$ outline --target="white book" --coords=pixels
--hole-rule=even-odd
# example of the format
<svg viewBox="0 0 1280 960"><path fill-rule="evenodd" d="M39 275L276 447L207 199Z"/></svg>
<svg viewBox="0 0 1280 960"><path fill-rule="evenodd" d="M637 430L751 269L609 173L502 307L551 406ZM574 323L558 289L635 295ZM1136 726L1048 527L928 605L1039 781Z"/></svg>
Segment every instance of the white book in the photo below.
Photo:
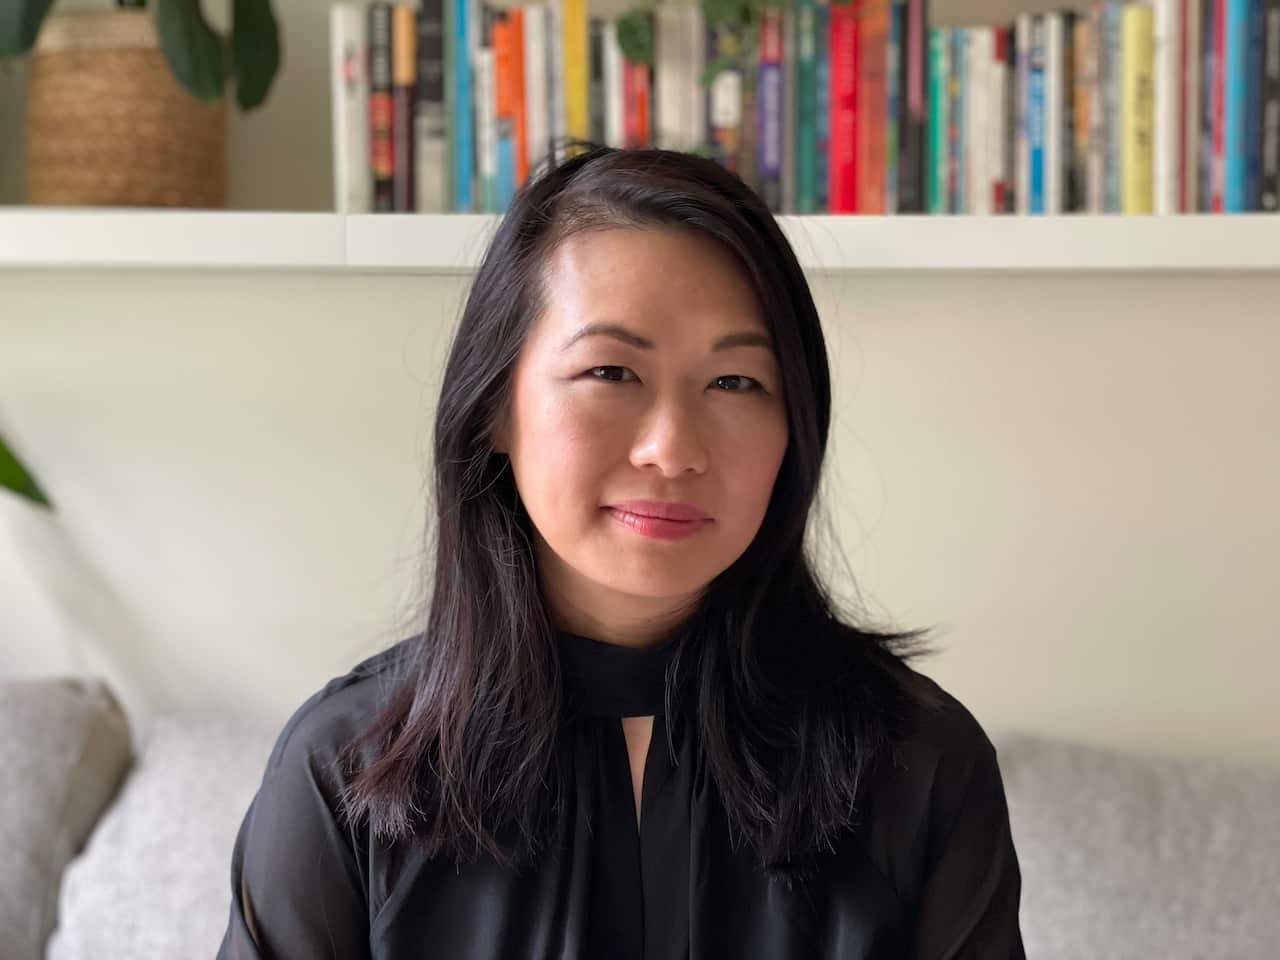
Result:
<svg viewBox="0 0 1280 960"><path fill-rule="evenodd" d="M497 128L495 82L496 59L494 50L490 47L481 47L475 54L475 78L477 146L477 159L481 189L480 194L481 203L476 206L479 212L496 212L497 178Z"/></svg>
<svg viewBox="0 0 1280 960"><path fill-rule="evenodd" d="M1031 30L1031 14L1019 14L1015 21L1015 37L1018 75L1017 92L1018 100L1015 156L1016 162L1015 179L1016 213L1028 214L1030 207L1030 156L1027 129L1029 73Z"/></svg>
<svg viewBox="0 0 1280 960"><path fill-rule="evenodd" d="M526 137L526 158L531 177L535 175L549 155L550 129L547 59L547 25L549 15L546 6L529 4L523 7L523 55Z"/></svg>
<svg viewBox="0 0 1280 960"><path fill-rule="evenodd" d="M686 124L683 149L692 151L706 140L707 134L705 89L700 81L706 64L706 31L704 14L700 4L689 4L684 7L686 51Z"/></svg>
<svg viewBox="0 0 1280 960"><path fill-rule="evenodd" d="M369 163L369 121L368 117L369 81L365 52L367 44L367 12L364 3L339 2L331 5L329 13L332 138L334 182L334 210L341 213L366 213L372 210L372 184Z"/></svg>
<svg viewBox="0 0 1280 960"><path fill-rule="evenodd" d="M1046 215L1062 214L1064 158L1063 153L1065 112L1063 108L1064 86L1064 22L1061 12L1054 11L1044 14L1046 48L1045 81L1044 210Z"/></svg>
<svg viewBox="0 0 1280 960"><path fill-rule="evenodd" d="M1181 64L1180 0L1151 0L1153 11L1153 83L1154 87L1153 134L1153 186L1154 196L1153 213L1171 215L1179 210L1179 184L1178 173L1180 152L1179 121L1179 87Z"/></svg>
<svg viewBox="0 0 1280 960"><path fill-rule="evenodd" d="M603 35L603 51L605 138L606 145L619 148L625 147L624 105L623 84L624 59L616 35L616 21L611 19L605 21Z"/></svg>
<svg viewBox="0 0 1280 960"><path fill-rule="evenodd" d="M557 161L562 160L565 154L562 143L567 133L566 105L564 75L563 13L560 0L548 0L547 8L548 12L547 28L548 38L548 90L551 136Z"/></svg>
<svg viewBox="0 0 1280 960"><path fill-rule="evenodd" d="M970 27L965 30L965 73L967 88L964 101L965 111L964 125L965 141L961 146L965 157L964 209L968 214L983 215L990 213L990 193L987 188L989 160L987 126L989 115L989 90L990 54L986 41L991 36L988 29L980 27Z"/></svg>
<svg viewBox="0 0 1280 960"><path fill-rule="evenodd" d="M1007 103L1007 80L1008 66L1006 60L997 56L994 28L987 28L989 40L989 92L988 100L990 105L988 126L989 178L987 186L990 210L994 213L1003 213L995 205L995 184L1007 182L1008 173L1005 169L1005 155Z"/></svg>
<svg viewBox="0 0 1280 960"><path fill-rule="evenodd" d="M1187 93L1183 107L1179 136L1185 180L1180 209L1185 212L1197 212L1199 204L1198 177L1202 123L1201 82L1202 60L1201 56L1202 0L1183 0L1185 7L1185 20L1186 32L1181 39L1187 52L1185 81Z"/></svg>
<svg viewBox="0 0 1280 960"><path fill-rule="evenodd" d="M684 81L686 63L685 58L684 26L679 7L660 3L654 10L654 32L655 54L653 118L655 147L666 149L681 149L681 138L685 123L683 119L684 105L687 99L687 86Z"/></svg>

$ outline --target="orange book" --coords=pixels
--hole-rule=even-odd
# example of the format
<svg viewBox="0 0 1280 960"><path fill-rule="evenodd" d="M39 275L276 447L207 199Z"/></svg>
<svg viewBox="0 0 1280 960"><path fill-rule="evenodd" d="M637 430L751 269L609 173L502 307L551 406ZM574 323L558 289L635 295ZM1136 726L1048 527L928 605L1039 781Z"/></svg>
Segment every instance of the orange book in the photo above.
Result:
<svg viewBox="0 0 1280 960"><path fill-rule="evenodd" d="M517 188L523 185L528 177L527 137L526 126L526 96L524 86L524 62L523 9L519 7L514 7L509 10L507 35L512 46L511 67L513 94L515 161L515 180Z"/></svg>
<svg viewBox="0 0 1280 960"><path fill-rule="evenodd" d="M880 214L885 213L885 170L887 107L886 69L890 11L890 0L863 0L860 9L856 120L855 136L856 164L856 208L859 213Z"/></svg>

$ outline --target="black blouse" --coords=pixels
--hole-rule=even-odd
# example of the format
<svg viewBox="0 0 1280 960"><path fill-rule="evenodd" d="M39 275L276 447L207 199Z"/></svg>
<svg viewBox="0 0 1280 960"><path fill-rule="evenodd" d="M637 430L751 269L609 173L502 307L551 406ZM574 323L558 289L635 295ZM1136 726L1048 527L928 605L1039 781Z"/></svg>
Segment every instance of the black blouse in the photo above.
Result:
<svg viewBox="0 0 1280 960"><path fill-rule="evenodd" d="M877 773L856 830L850 830L814 880L788 885L763 873L748 847L730 845L726 816L695 736L677 723L673 756L664 715L664 672L672 648L631 649L563 633L559 639L569 710L563 734L573 759L573 796L562 812L561 843L524 872L505 869L486 859L463 865L371 842L365 831L340 825L336 751L376 713L395 648L371 658L309 698L284 727L236 839L232 859L230 920L218 955L221 960L345 958L475 960L615 960L766 960L863 960L867 958L1025 958L1018 922L1021 881L995 749L976 719L945 692L946 709L923 719L905 752L906 762ZM638 829L627 749L619 717L655 716L645 767Z"/></svg>

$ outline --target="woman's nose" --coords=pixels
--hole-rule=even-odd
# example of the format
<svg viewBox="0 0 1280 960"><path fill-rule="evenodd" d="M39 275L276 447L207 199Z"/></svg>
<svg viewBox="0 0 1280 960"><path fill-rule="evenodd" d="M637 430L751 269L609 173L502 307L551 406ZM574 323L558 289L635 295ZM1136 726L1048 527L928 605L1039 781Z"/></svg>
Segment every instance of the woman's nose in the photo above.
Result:
<svg viewBox="0 0 1280 960"><path fill-rule="evenodd" d="M677 402L664 402L653 405L643 420L631 448L631 463L638 468L657 467L664 477L675 478L687 472L704 473L708 465L708 452L697 417L684 404Z"/></svg>

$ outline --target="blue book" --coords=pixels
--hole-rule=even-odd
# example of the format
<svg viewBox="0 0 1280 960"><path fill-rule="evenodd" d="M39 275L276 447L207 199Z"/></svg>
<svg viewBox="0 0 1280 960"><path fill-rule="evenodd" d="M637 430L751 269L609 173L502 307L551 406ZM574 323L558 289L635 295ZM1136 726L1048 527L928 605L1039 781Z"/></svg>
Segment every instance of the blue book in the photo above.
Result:
<svg viewBox="0 0 1280 960"><path fill-rule="evenodd" d="M953 160L954 178L950 184L950 209L952 213L962 214L967 212L966 195L966 152L965 147L967 136L965 120L968 79L967 74L967 54L969 30L958 26L952 33L951 70L954 80L951 113L951 118L956 134L949 146Z"/></svg>
<svg viewBox="0 0 1280 960"><path fill-rule="evenodd" d="M471 63L471 46L469 42L469 0L451 0L446 7L452 14L451 23L450 73L454 97L452 118L454 183L453 208L455 212L473 212L473 182L475 167Z"/></svg>
<svg viewBox="0 0 1280 960"><path fill-rule="evenodd" d="M1224 82L1223 99L1223 208L1225 212L1239 212L1247 209L1245 197L1245 145L1247 96L1248 34L1250 0L1222 0L1225 4Z"/></svg>
<svg viewBox="0 0 1280 960"><path fill-rule="evenodd" d="M1045 31L1043 15L1034 15L1031 24L1030 58L1028 71L1027 134L1029 158L1029 181L1028 212L1032 214L1044 214L1045 208L1044 148L1045 144Z"/></svg>

